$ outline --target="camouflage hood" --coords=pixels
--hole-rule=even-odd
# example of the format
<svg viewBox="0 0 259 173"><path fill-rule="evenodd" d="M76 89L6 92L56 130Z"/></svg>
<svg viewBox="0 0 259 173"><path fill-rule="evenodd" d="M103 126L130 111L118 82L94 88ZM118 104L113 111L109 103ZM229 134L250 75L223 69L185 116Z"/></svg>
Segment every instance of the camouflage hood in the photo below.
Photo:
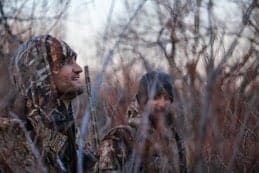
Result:
<svg viewBox="0 0 259 173"><path fill-rule="evenodd" d="M11 59L10 69L9 69L11 81L21 94L27 98L27 109L29 114L33 109L37 109L47 117L49 115L59 102L58 98L58 94L54 83L52 79L52 74L57 73L64 63L73 57L76 57L76 54L65 42L57 40L57 39L48 35L43 36L37 36L26 42L21 45L15 55Z"/></svg>
<svg viewBox="0 0 259 173"><path fill-rule="evenodd" d="M43 159L45 159L50 170L53 165L58 171L60 167L58 161L60 156L64 153L71 152L75 153L75 149L74 136L75 132L73 122L73 117L71 105L69 106L68 111L61 101L53 79L53 74L57 74L63 65L72 58L76 58L76 54L66 43L48 35L44 36L38 36L33 38L21 45L15 55L11 58L9 71L11 80L16 89L25 97L26 103L26 113L25 111L26 118L32 127L33 132L32 139L37 144L37 148Z"/></svg>

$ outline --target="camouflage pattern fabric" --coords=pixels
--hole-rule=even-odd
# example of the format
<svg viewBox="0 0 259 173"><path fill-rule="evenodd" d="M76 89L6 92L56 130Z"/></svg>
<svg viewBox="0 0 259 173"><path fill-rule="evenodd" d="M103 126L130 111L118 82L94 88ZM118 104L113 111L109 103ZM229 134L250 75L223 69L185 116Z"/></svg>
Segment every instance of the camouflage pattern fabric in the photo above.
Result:
<svg viewBox="0 0 259 173"><path fill-rule="evenodd" d="M76 58L76 53L64 42L56 39L48 35L35 37L21 45L16 54L11 58L10 65L10 77L13 84L16 88L26 99L26 117L32 127L30 135L34 144L36 145L40 158L36 158L43 160L48 172L61 172L63 168L61 163L67 161L75 162L73 158L65 158L68 157L76 157L75 138L74 118L72 114L72 109L67 110L59 98L56 88L52 79L52 75L58 72L61 67L72 58ZM22 162L18 164L26 170L31 168L26 163ZM15 163L20 158L14 156L13 161ZM69 163L64 163L67 168L69 173ZM66 156L70 153L73 153L73 156ZM6 155L2 154L3 158L9 157ZM1 142L1 146L8 143ZM12 167L8 161L8 167ZM28 152L28 157L32 154ZM22 170L14 171L15 172L19 172ZM36 172L34 171L26 171L29 172ZM27 156L24 157L26 161Z"/></svg>
<svg viewBox="0 0 259 173"><path fill-rule="evenodd" d="M26 140L24 123L17 119L1 118L0 121L1 121L0 126L0 161L1 161L0 166L0 172L22 172L20 173L27 172L32 172L35 170L39 170L39 172L43 172L39 164L41 163L37 161L37 153L33 153L32 147L33 147L31 143L27 139Z"/></svg>
<svg viewBox="0 0 259 173"><path fill-rule="evenodd" d="M136 98L135 97L128 107L127 111L128 125L135 129L137 129L139 126L141 121L141 117L140 110L138 102Z"/></svg>
<svg viewBox="0 0 259 173"><path fill-rule="evenodd" d="M167 131L162 134L158 133L155 129L149 127L146 135L142 136L143 127L141 123L141 116L138 103L136 99L134 99L128 108L127 114L128 120L128 126L119 126L112 129L108 133L101 142L99 164L99 168L105 172L111 172L115 171L120 172L158 172L187 172L187 167L186 163L184 146L183 142L178 134L174 128L168 128ZM120 153L125 153L124 155Z"/></svg>
<svg viewBox="0 0 259 173"><path fill-rule="evenodd" d="M133 143L132 129L128 126L124 126L122 125L114 128L109 131L109 132L103 139L100 146L99 156L99 169L102 170L121 170L123 169L123 165L125 165L127 160L128 160L130 155L132 151Z"/></svg>

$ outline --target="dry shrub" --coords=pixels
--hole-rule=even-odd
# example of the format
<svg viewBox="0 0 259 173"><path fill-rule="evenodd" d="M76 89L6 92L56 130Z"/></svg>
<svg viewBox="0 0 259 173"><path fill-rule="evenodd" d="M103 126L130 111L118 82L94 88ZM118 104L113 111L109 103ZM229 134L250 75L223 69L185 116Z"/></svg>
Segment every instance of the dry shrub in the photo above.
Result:
<svg viewBox="0 0 259 173"><path fill-rule="evenodd" d="M259 155L258 148L259 144L258 137L259 130L258 107L259 98L258 71L258 61L255 54L257 52L251 49L244 57L240 58L240 61L229 67L223 66L217 73L210 92L210 96L208 100L209 104L202 104L205 92L206 92L196 78L196 84L190 83L191 87L185 87L183 91L178 92L187 94L182 94L183 100L191 102L191 104L185 104L187 110L183 110L183 115L187 117L186 128L185 135L189 153L190 171L195 172L256 172L259 165ZM209 106L204 129L201 129L202 111L205 109L204 106ZM187 75L193 76L192 73ZM200 130L204 131L200 134ZM204 136L199 135L204 133Z"/></svg>

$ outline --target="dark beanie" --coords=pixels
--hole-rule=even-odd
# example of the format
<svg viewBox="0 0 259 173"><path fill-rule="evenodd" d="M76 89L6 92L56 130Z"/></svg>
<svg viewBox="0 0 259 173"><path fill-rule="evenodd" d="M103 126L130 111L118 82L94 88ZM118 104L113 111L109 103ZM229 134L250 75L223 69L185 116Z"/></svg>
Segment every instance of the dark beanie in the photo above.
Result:
<svg viewBox="0 0 259 173"><path fill-rule="evenodd" d="M141 79L139 84L139 88L136 96L139 103L145 104L149 99L150 98L154 97L161 94L166 94L169 96L171 101L173 102L174 95L173 94L173 83L171 77L166 73L157 71L153 71L145 74Z"/></svg>

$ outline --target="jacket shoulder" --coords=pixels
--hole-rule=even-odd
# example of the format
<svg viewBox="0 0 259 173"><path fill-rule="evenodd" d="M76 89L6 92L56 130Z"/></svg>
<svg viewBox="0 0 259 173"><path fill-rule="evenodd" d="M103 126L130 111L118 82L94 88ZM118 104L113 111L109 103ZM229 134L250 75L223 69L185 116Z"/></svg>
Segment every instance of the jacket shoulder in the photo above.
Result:
<svg viewBox="0 0 259 173"><path fill-rule="evenodd" d="M113 128L106 134L102 140L100 145L99 156L99 168L102 170L121 170L121 169L128 159L133 147L133 139L132 128L129 126L121 125Z"/></svg>
<svg viewBox="0 0 259 173"><path fill-rule="evenodd" d="M26 170L32 173L34 169L35 171L38 163L36 157L35 152L33 152L33 148L31 142L28 138L29 138L26 134L27 132L22 121L18 119L0 118L0 152L0 156L1 164L5 164L6 165L12 170ZM6 171L8 170L3 170Z"/></svg>

